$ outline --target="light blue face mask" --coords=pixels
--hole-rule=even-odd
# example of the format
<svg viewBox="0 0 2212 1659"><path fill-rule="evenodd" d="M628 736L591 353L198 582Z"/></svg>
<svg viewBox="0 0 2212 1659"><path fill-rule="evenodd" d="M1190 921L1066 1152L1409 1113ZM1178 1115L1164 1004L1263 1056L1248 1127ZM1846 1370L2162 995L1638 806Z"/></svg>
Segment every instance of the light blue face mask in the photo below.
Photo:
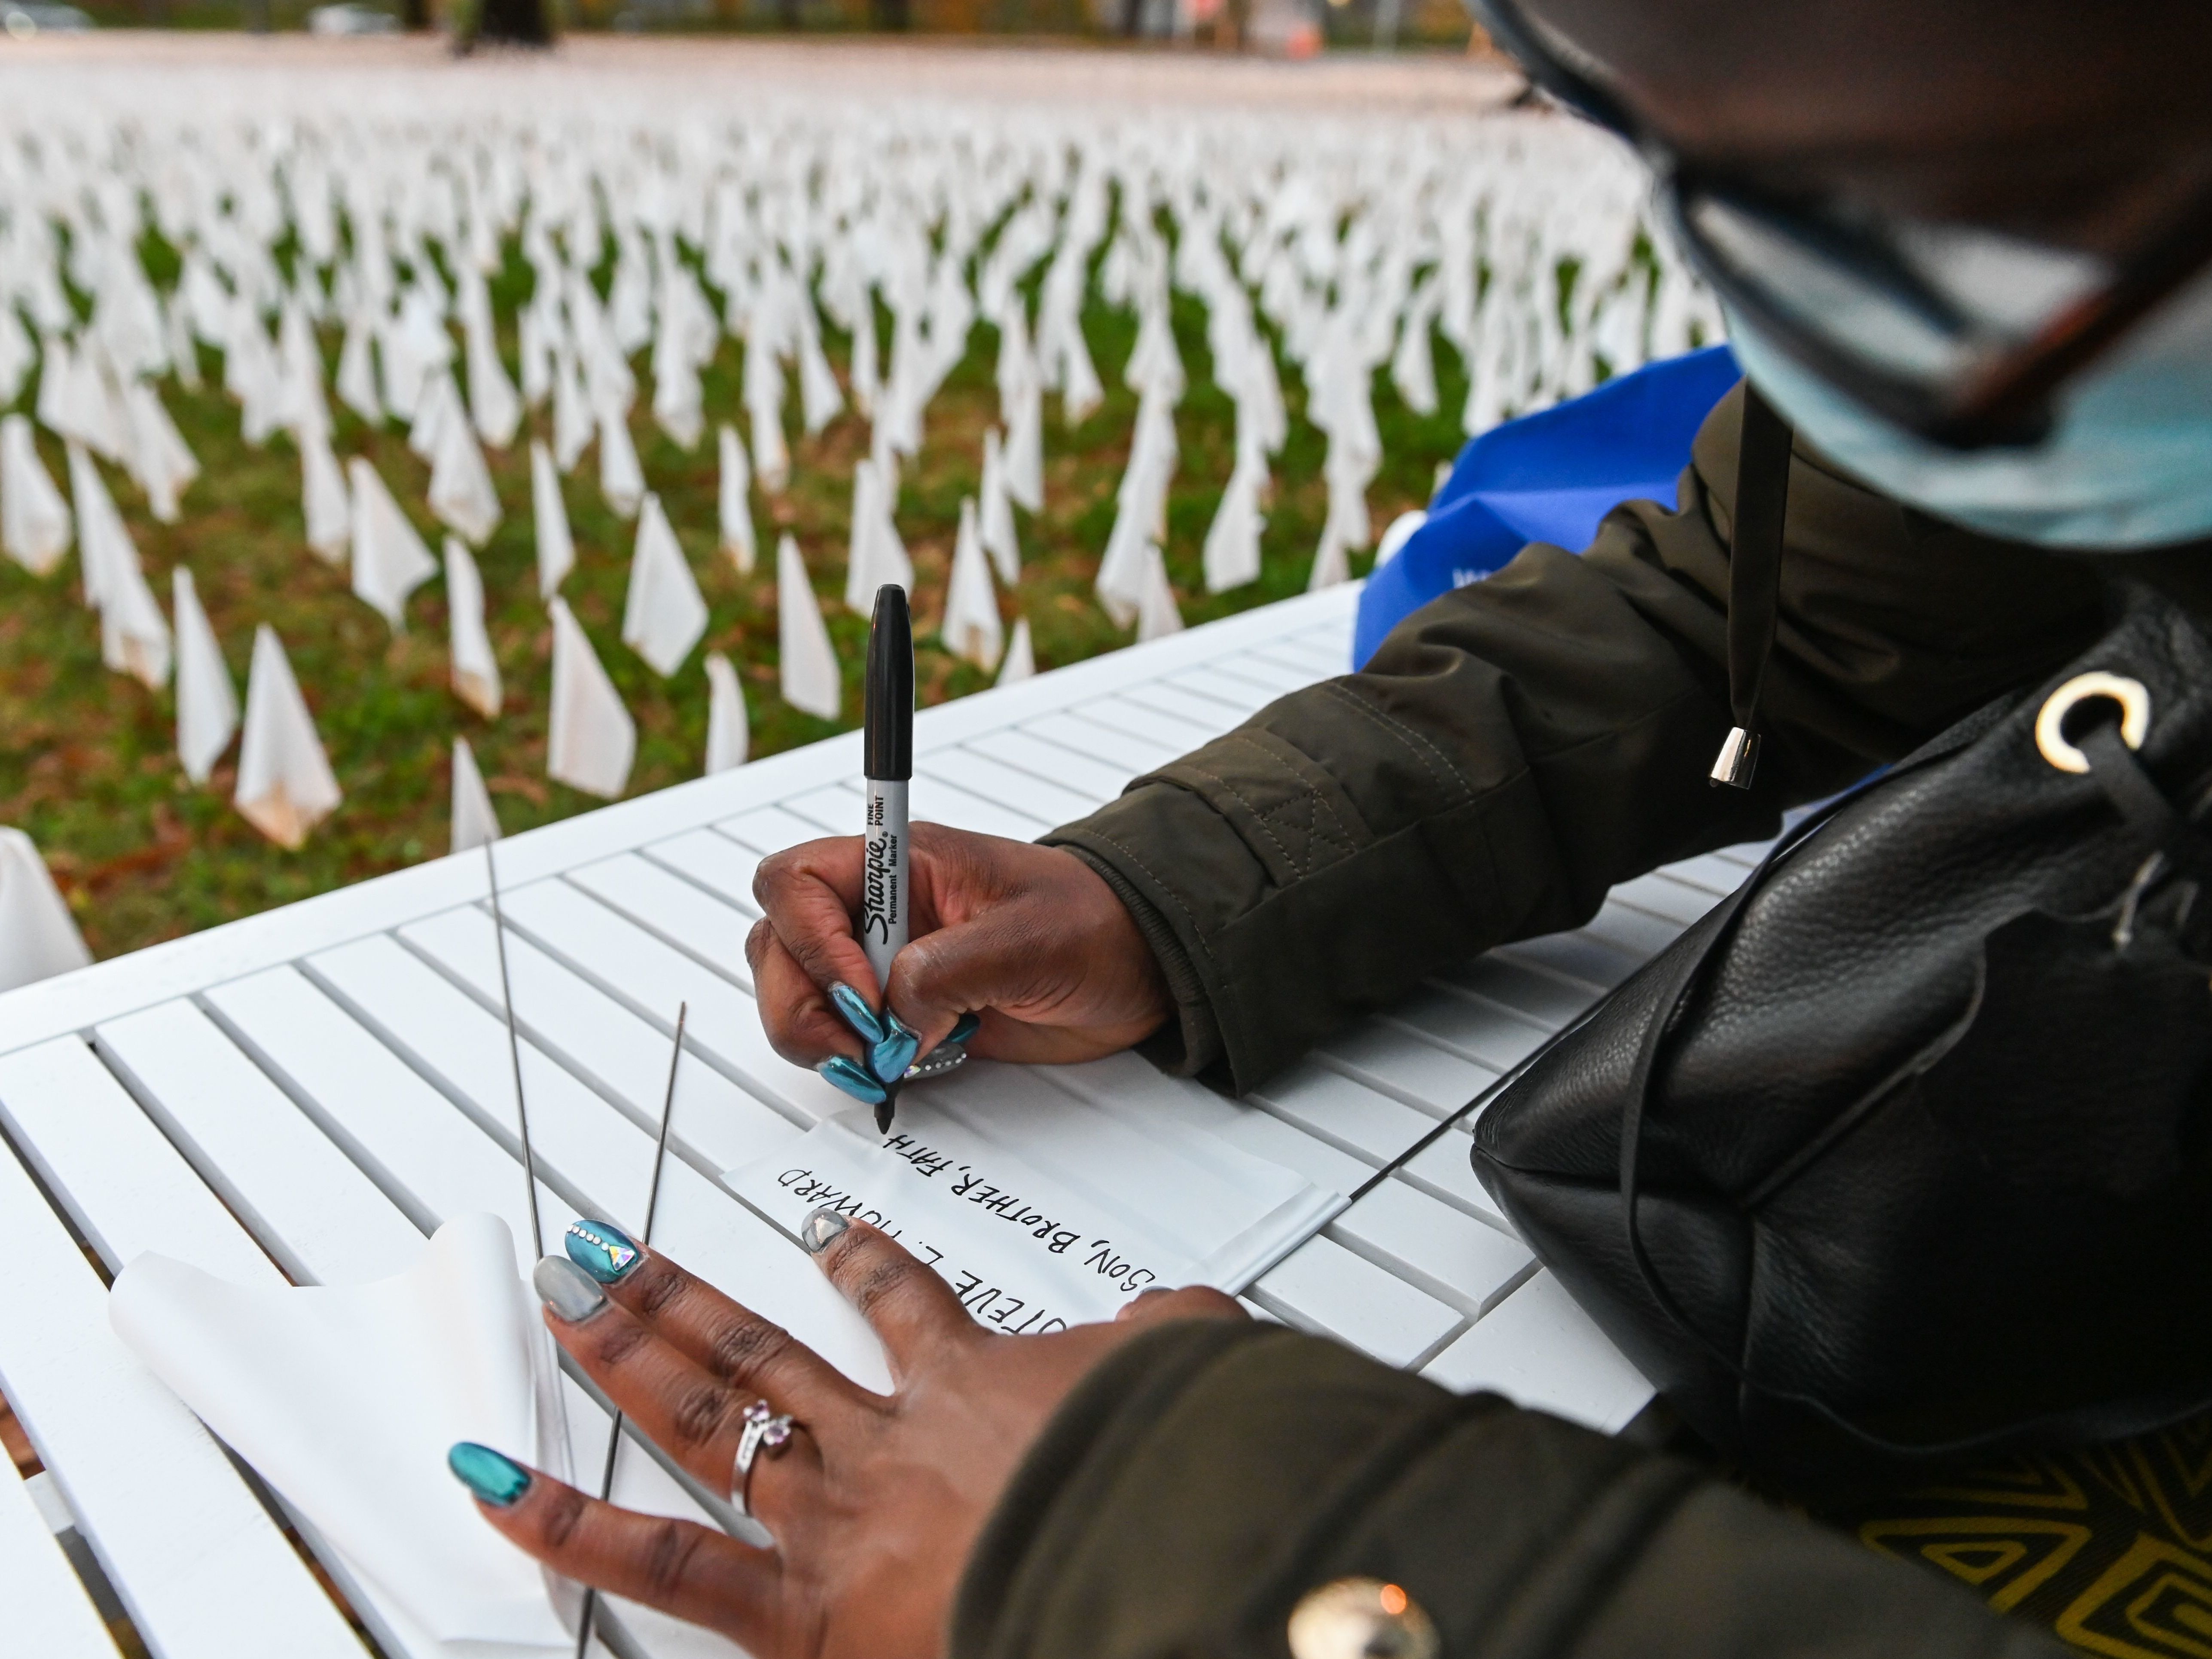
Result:
<svg viewBox="0 0 2212 1659"><path fill-rule="evenodd" d="M2212 276L2201 276L2060 394L2053 431L2038 447L1960 453L1938 448L1871 414L1799 365L1737 315L1729 316L1731 343L1746 374L1813 447L1882 492L1942 519L1999 538L2066 549L2124 550L2212 537Z"/></svg>

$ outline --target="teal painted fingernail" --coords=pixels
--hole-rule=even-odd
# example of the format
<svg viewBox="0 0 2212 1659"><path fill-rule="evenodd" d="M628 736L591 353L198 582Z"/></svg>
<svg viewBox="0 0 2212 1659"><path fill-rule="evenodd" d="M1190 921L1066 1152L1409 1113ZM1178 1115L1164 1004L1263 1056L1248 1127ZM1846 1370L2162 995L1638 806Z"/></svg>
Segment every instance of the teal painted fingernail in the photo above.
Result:
<svg viewBox="0 0 2212 1659"><path fill-rule="evenodd" d="M526 1493L533 1481L530 1471L501 1453L480 1443L463 1441L453 1444L448 1454L448 1468L479 1501L500 1508L509 1507Z"/></svg>
<svg viewBox="0 0 2212 1659"><path fill-rule="evenodd" d="M919 1036L887 1009L884 1017L884 1036L870 1048L870 1065L877 1078L887 1083L902 1076L919 1050Z"/></svg>
<svg viewBox="0 0 2212 1659"><path fill-rule="evenodd" d="M599 1284L611 1284L619 1281L641 1261L642 1252L629 1237L608 1222L580 1218L568 1226L563 1244L569 1258Z"/></svg>
<svg viewBox="0 0 2212 1659"><path fill-rule="evenodd" d="M980 1026L980 1015L973 1012L963 1013L943 1042L947 1044L963 1043L975 1034Z"/></svg>
<svg viewBox="0 0 2212 1659"><path fill-rule="evenodd" d="M799 1236L803 1246L811 1254L818 1255L850 1226L849 1218L832 1208L824 1206L811 1212L803 1223Z"/></svg>
<svg viewBox="0 0 2212 1659"><path fill-rule="evenodd" d="M577 1323L591 1318L607 1306L607 1297L596 1281L565 1255L549 1255L538 1261L532 1272L532 1283L544 1304L564 1322Z"/></svg>
<svg viewBox="0 0 2212 1659"><path fill-rule="evenodd" d="M885 1024L864 998L850 986L839 982L830 987L828 994L842 1015L866 1043L872 1045L881 1042L885 1034Z"/></svg>
<svg viewBox="0 0 2212 1659"><path fill-rule="evenodd" d="M886 1098L886 1091L876 1079L854 1061L842 1056L834 1056L817 1066L817 1072L832 1085L855 1099L868 1104L878 1103Z"/></svg>

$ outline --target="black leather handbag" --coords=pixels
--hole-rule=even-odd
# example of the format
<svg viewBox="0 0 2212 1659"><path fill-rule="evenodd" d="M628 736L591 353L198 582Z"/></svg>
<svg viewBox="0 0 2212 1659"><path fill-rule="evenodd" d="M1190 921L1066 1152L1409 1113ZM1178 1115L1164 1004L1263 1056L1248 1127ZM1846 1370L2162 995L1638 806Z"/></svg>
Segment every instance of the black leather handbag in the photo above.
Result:
<svg viewBox="0 0 2212 1659"><path fill-rule="evenodd" d="M2212 645L2179 608L2149 590L2128 590L2109 633L2044 688L1992 704L1793 830L1741 888L1505 1084L1476 1125L1477 1173L1540 1258L1698 1432L1753 1468L1803 1476L2016 1442L2099 1439L2166 1424L2212 1402L2212 840L2199 825L2212 784Z"/></svg>

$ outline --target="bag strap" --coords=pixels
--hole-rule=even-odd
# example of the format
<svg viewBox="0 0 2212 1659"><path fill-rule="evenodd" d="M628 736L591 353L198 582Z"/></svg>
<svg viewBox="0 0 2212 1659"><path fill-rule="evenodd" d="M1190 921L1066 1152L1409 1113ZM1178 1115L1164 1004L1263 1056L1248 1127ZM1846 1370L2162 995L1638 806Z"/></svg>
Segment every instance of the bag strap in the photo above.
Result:
<svg viewBox="0 0 2212 1659"><path fill-rule="evenodd" d="M1863 790L1930 763L1950 750L1931 745L1897 768L1835 797L1784 835L1743 884L1716 908L1717 922L1697 949L1669 965L1627 1082L1622 1117L1618 1176L1629 1254L1647 1292L1666 1317L1741 1385L1808 1410L1842 1434L1872 1450L1897 1458L1923 1459L1971 1453L2061 1425L2104 1439L2141 1431L2145 1426L2140 1411L2106 1419L2094 1408L2064 1411L1984 1433L1939 1442L1910 1443L1890 1439L1842 1416L1817 1397L1761 1383L1692 1321L1661 1278L1642 1237L1638 1210L1642 1134L1660 1054L1668 1034L1714 951L1732 933L1741 911L1778 864ZM2204 1407L2208 1394L2200 1385L2159 1400L2151 1414L2169 1422ZM2155 787L2121 748L2119 758L2101 769L2134 777L2155 794ZM2094 732L2083 743L2094 763L2108 751Z"/></svg>
<svg viewBox="0 0 2212 1659"><path fill-rule="evenodd" d="M1729 578L1727 660L1733 727L1709 775L1709 781L1748 790L1752 784L1759 743L1758 717L1765 674L1775 641L1793 438L1792 429L1753 386L1745 382Z"/></svg>

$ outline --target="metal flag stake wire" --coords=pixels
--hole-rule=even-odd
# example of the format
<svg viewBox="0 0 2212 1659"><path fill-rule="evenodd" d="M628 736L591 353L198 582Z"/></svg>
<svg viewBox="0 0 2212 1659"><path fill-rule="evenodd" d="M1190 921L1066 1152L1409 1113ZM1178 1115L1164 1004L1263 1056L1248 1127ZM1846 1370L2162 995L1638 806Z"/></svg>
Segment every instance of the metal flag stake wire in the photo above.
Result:
<svg viewBox="0 0 2212 1659"><path fill-rule="evenodd" d="M502 1006L508 1044L535 1260L545 1255L545 1243L540 1214L534 1160L520 1057L519 1044L495 854L495 842L487 841L485 848L489 896L500 974Z"/></svg>
<svg viewBox="0 0 2212 1659"><path fill-rule="evenodd" d="M672 1117L673 1104L689 1005L680 1003L641 1243L641 1248L650 1248ZM611 1421L599 1496L603 1503L610 1500L625 1420L624 1414L617 1409ZM575 1647L575 1659L585 1659L593 1631L597 1606L597 1590L586 1586Z"/></svg>
<svg viewBox="0 0 2212 1659"><path fill-rule="evenodd" d="M537 1255L541 1259L546 1253L538 1198L534 1158L520 1063L519 1041L493 842L485 845L489 896L497 949L502 1004L512 1071L532 1239ZM688 1010L688 1002L679 1006L641 1243L649 1247L652 1238L672 1116L674 1097ZM617 1410L611 1423L599 1494L602 1502L610 1499L625 1417ZM594 1626L597 1602L596 1588L586 1586L575 1649L576 1659L585 1659Z"/></svg>

